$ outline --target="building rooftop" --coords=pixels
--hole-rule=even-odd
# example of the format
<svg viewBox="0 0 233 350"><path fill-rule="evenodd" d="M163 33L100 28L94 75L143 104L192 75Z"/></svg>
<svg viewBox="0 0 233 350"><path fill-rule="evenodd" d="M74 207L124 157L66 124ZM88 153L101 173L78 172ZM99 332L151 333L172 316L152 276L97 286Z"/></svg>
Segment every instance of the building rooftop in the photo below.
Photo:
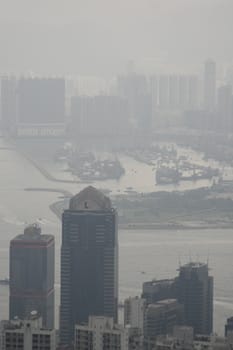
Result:
<svg viewBox="0 0 233 350"><path fill-rule="evenodd" d="M190 262L184 265L180 266L180 269L189 269L189 270L202 268L204 267L208 267L207 263L195 262Z"/></svg>
<svg viewBox="0 0 233 350"><path fill-rule="evenodd" d="M14 242L18 241L21 242L31 242L38 241L47 242L54 238L52 235L47 235L41 234L41 227L36 223L34 224L29 225L24 229L24 233L17 236L13 239Z"/></svg>
<svg viewBox="0 0 233 350"><path fill-rule="evenodd" d="M112 208L111 200L107 197L101 192L95 188L91 186L88 186L83 190L73 197L71 198L70 202L69 209L75 211L83 210L86 211L91 210L89 211L102 210L108 210Z"/></svg>

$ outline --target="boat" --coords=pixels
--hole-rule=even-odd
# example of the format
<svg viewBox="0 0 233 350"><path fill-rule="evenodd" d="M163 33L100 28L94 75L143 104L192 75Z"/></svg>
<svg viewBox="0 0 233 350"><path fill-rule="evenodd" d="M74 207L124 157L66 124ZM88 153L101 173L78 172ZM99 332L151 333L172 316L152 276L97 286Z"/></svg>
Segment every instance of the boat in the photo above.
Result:
<svg viewBox="0 0 233 350"><path fill-rule="evenodd" d="M176 169L163 166L156 170L156 183L159 184L171 184L178 183L180 179L180 172Z"/></svg>

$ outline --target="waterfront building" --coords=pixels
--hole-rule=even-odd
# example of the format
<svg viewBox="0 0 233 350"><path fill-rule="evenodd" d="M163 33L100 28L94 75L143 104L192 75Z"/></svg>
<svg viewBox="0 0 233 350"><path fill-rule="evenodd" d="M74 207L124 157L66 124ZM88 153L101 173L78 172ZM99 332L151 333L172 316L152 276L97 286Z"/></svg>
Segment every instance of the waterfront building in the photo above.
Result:
<svg viewBox="0 0 233 350"><path fill-rule="evenodd" d="M129 336L128 329L123 327L124 326L115 325L113 318L100 316L89 316L88 323L87 325L75 325L75 333L74 350L84 350L88 349L97 350L128 350L129 340Z"/></svg>
<svg viewBox="0 0 233 350"><path fill-rule="evenodd" d="M206 111L213 112L215 108L216 96L216 64L213 60L208 60L205 62L204 69L204 108Z"/></svg>
<svg viewBox="0 0 233 350"><path fill-rule="evenodd" d="M112 317L117 324L118 298L118 245L117 222L117 212L112 206L110 199L93 187L89 186L71 199L69 209L64 211L62 218L62 237L61 260L61 294L60 317L60 338L61 344L70 344L73 340L75 324L81 324L88 321L88 317L94 315Z"/></svg>
<svg viewBox="0 0 233 350"><path fill-rule="evenodd" d="M0 350L14 350L12 349L21 350L56 350L56 335L54 329L45 329L42 325L42 319L37 316L36 311L26 320L22 320L18 319L7 321L1 321L0 326Z"/></svg>
<svg viewBox="0 0 233 350"><path fill-rule="evenodd" d="M54 328L54 237L51 235L41 234L41 229L36 223L25 228L24 233L17 236L10 243L10 289L9 312L9 317L11 320L17 317L21 319L27 319L32 311L36 310L42 318L42 323L44 327L50 328Z"/></svg>
<svg viewBox="0 0 233 350"><path fill-rule="evenodd" d="M146 300L138 297L130 297L125 300L124 305L124 326L129 325L133 328L137 328L141 330L142 334L143 332L144 323L144 319L146 304Z"/></svg>
<svg viewBox="0 0 233 350"><path fill-rule="evenodd" d="M179 268L179 275L177 279L178 293L178 301L184 305L184 309L185 325L193 327L195 334L211 334L213 329L213 277L209 276L208 270L208 265L204 263L195 262L191 262L184 265Z"/></svg>

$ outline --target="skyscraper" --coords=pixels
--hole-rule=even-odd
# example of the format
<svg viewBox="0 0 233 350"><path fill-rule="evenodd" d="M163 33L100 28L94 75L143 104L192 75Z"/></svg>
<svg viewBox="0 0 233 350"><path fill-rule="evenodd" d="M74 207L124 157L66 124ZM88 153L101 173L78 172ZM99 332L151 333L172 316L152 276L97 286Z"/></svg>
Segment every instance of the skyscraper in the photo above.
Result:
<svg viewBox="0 0 233 350"><path fill-rule="evenodd" d="M181 265L179 275L177 279L178 287L178 299L180 303L184 305L184 310L185 322L188 326L192 326L194 329L194 333L205 334L209 334L212 332L213 324L213 277L209 276L208 271L208 264L191 262L187 264L182 266Z"/></svg>
<svg viewBox="0 0 233 350"><path fill-rule="evenodd" d="M209 60L205 62L204 73L204 109L207 111L214 111L215 107L216 95L216 65L214 61Z"/></svg>
<svg viewBox="0 0 233 350"><path fill-rule="evenodd" d="M42 318L42 323L44 327L50 328L54 328L54 236L41 234L41 228L36 224L27 227L22 235L19 235L10 242L10 320L17 316L21 319L26 319L32 311L37 311Z"/></svg>
<svg viewBox="0 0 233 350"><path fill-rule="evenodd" d="M102 316L113 317L115 322L117 321L118 295L118 247L117 224L117 213L112 207L110 199L103 195L101 192L90 186L86 188L70 200L69 209L63 213L62 222L61 274L61 295L60 318L60 341L62 345L70 344L73 340L75 324L80 324L84 322L88 322L88 317L92 315L97 316Z"/></svg>

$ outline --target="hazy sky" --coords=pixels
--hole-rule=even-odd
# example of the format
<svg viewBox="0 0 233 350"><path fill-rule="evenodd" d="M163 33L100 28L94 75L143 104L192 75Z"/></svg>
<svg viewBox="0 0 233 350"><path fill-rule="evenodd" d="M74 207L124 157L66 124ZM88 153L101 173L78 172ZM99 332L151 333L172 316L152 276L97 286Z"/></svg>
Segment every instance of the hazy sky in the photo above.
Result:
<svg viewBox="0 0 233 350"><path fill-rule="evenodd" d="M204 59L210 57L220 62L233 63L233 46L232 42L233 24L233 0L0 0L0 73L13 72L18 73L31 71L40 74L62 74L66 73L89 75L110 75L123 70L128 60L134 60L139 66L153 68L161 63L172 66L200 65Z"/></svg>

